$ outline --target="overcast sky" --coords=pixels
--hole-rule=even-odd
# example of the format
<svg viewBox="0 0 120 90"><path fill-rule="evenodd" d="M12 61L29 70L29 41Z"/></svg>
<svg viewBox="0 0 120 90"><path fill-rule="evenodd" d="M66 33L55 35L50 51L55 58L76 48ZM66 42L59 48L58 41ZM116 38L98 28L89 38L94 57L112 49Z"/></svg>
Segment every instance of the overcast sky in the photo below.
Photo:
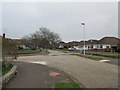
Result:
<svg viewBox="0 0 120 90"><path fill-rule="evenodd" d="M70 41L75 40L73 41L78 40L78 41L83 40L83 27L81 26L81 22L85 22L86 26L86 30L85 28L86 34L86 39L99 39L105 36L111 36L118 37L118 9L117 2L112 3L108 2L107 3L103 2L103 3L88 2L82 3L84 2L72 3L68 2L58 3L52 2L48 3L36 2L32 3L28 2L17 2L19 3L11 2L12 3L7 2L2 4L2 25L3 29L6 29L6 37L13 38L21 38L25 35L29 35L29 34L33 33L41 27L46 27L50 29L52 31L57 33L61 36L62 40L67 42Z"/></svg>

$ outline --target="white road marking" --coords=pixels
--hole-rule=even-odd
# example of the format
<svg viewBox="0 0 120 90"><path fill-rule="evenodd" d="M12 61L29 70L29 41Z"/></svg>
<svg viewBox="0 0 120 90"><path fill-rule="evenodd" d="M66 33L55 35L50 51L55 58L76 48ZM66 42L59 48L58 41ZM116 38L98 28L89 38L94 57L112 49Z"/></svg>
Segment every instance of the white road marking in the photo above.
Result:
<svg viewBox="0 0 120 90"><path fill-rule="evenodd" d="M99 60L101 61L97 61L100 62L110 62L110 60Z"/></svg>
<svg viewBox="0 0 120 90"><path fill-rule="evenodd" d="M45 61L33 61L30 63L42 64L43 65L47 65Z"/></svg>
<svg viewBox="0 0 120 90"><path fill-rule="evenodd" d="M54 56L52 54L48 54L48 56Z"/></svg>
<svg viewBox="0 0 120 90"><path fill-rule="evenodd" d="M19 61L31 63L39 64L43 65L47 65L46 61L26 61L20 60L16 60L14 61Z"/></svg>

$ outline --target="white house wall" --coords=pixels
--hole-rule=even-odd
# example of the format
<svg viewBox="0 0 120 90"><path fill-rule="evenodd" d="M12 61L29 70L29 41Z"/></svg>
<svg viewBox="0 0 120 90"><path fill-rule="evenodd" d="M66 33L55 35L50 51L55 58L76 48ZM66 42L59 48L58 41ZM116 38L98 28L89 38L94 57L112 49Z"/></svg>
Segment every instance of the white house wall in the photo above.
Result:
<svg viewBox="0 0 120 90"><path fill-rule="evenodd" d="M93 49L97 49L97 45L93 45Z"/></svg>
<svg viewBox="0 0 120 90"><path fill-rule="evenodd" d="M107 48L107 46L110 48L111 48L111 45L107 45L103 45L103 49Z"/></svg>
<svg viewBox="0 0 120 90"><path fill-rule="evenodd" d="M85 50L91 49L105 49L107 48L107 45L110 49L111 47L111 45L105 44L89 44L90 45L86 45L85 48ZM73 48L78 49L84 49L84 46L82 45L78 46L73 46ZM90 47L93 45L93 48ZM101 47L101 45L102 45L102 48Z"/></svg>

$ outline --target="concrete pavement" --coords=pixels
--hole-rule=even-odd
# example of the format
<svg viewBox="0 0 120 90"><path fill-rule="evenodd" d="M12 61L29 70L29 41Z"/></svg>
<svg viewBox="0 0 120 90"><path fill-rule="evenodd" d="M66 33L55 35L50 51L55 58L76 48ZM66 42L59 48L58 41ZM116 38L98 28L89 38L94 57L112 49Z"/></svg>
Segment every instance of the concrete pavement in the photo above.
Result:
<svg viewBox="0 0 120 90"><path fill-rule="evenodd" d="M18 60L26 62L28 62L33 61L31 62L45 61L48 66L56 68L61 70L67 73L68 73L74 77L82 84L87 88L117 88L118 86L118 67L119 66L106 63L103 63L88 59L83 58L76 56L66 54L61 52L55 51L50 50L50 55L39 55L33 56L19 57L19 59Z"/></svg>

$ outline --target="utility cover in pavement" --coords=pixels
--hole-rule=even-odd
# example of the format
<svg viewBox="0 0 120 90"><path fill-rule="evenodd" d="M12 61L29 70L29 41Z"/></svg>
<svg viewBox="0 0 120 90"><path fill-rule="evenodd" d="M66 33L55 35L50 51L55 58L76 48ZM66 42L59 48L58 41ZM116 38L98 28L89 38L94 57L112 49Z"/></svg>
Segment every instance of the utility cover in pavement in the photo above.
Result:
<svg viewBox="0 0 120 90"><path fill-rule="evenodd" d="M61 73L53 72L48 74L51 76L57 76Z"/></svg>

